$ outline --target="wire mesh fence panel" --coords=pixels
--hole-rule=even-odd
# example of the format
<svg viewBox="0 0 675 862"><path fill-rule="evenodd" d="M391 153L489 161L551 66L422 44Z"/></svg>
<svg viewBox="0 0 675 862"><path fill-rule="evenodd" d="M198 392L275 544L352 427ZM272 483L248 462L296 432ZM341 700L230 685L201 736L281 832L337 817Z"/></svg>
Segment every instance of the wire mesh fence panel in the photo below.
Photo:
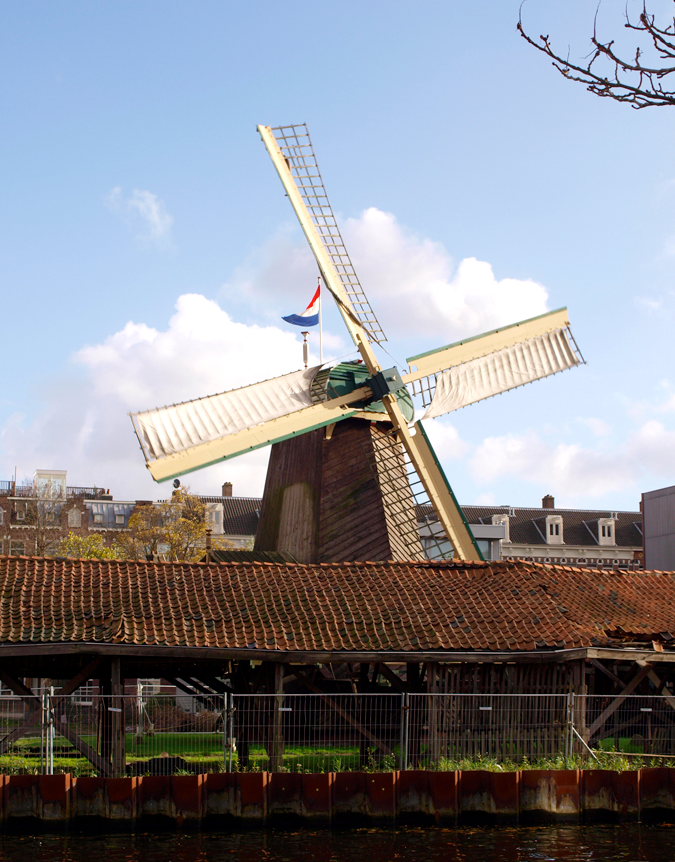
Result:
<svg viewBox="0 0 675 862"><path fill-rule="evenodd" d="M52 733L54 766L59 771L69 771L79 774L94 774L123 775L199 773L221 771L225 768L224 727L227 697L218 695L200 697L172 695L126 697L96 694L85 699L77 696L63 697L50 697L47 724L47 771L49 767L50 747L49 738Z"/></svg>
<svg viewBox="0 0 675 862"><path fill-rule="evenodd" d="M0 774L69 772L78 775L132 775L197 773L225 771L292 771L296 772L387 771L398 769L465 769L506 763L550 766L552 760L612 758L618 753L638 765L648 762L640 758L675 758L675 698L670 695L647 696L548 694L540 695L384 693L266 694L159 694L140 686L136 696L113 696L83 691L65 697L45 690L29 698L0 695Z"/></svg>
<svg viewBox="0 0 675 862"><path fill-rule="evenodd" d="M588 695L583 697L577 696L575 701L584 703L583 715L576 720L576 729L590 748L606 752L618 752L632 756L637 755L675 757L675 698L668 695L643 696L639 695L620 696L614 695Z"/></svg>
<svg viewBox="0 0 675 862"><path fill-rule="evenodd" d="M567 695L510 695L410 694L409 705L406 762L410 768L458 768L464 761L477 762L486 760L522 762L564 756L569 739Z"/></svg>
<svg viewBox="0 0 675 862"><path fill-rule="evenodd" d="M19 772L41 771L41 765L44 759L44 733L42 717L42 700L40 696L26 701L16 696L2 694L0 698L0 768L0 774L11 774Z"/></svg>
<svg viewBox="0 0 675 862"><path fill-rule="evenodd" d="M233 695L231 766L232 770L255 770L317 772L344 771L364 769L389 770L397 768L401 739L401 694L274 694L268 695Z"/></svg>

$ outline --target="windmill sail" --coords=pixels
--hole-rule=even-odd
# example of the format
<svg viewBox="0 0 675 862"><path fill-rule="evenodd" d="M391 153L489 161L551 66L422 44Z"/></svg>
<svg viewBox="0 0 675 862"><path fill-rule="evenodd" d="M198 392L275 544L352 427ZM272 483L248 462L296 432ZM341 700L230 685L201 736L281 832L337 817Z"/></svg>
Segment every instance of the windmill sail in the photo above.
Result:
<svg viewBox="0 0 675 862"><path fill-rule="evenodd" d="M578 365L581 361L574 349L567 330L558 330L515 345L444 371L437 377L434 395L430 405L422 419L433 418L535 381Z"/></svg>
<svg viewBox="0 0 675 862"><path fill-rule="evenodd" d="M175 454L205 443L213 441L299 410L312 404L311 390L313 381L320 367L316 366L230 391L182 403L133 414L132 419L147 461Z"/></svg>
<svg viewBox="0 0 675 862"><path fill-rule="evenodd" d="M373 393L364 385L329 398L326 389L328 371L317 366L228 392L130 415L149 469L156 481L163 481L258 448L337 422L354 415L356 409L348 406L367 400Z"/></svg>
<svg viewBox="0 0 675 862"><path fill-rule="evenodd" d="M306 124L271 127L258 126L258 128L285 186L291 179L290 192L296 192L304 205L304 212L299 211L292 202L311 247L315 251L313 241L317 236L337 275L348 300L345 304L334 292L329 278L324 275L326 285L333 293L342 311L353 315L364 329L370 339L377 342L386 341L384 333L375 315L355 272L342 238L326 192ZM283 176L283 166L278 163L270 146L275 142L283 158L285 165L291 176ZM313 229L308 232L303 220L305 216L309 217Z"/></svg>
<svg viewBox="0 0 675 862"><path fill-rule="evenodd" d="M402 376L403 381L410 386L413 395L421 396L423 406L430 408L423 418L432 418L576 366L584 361L570 330L567 309L563 308L409 358L411 372Z"/></svg>

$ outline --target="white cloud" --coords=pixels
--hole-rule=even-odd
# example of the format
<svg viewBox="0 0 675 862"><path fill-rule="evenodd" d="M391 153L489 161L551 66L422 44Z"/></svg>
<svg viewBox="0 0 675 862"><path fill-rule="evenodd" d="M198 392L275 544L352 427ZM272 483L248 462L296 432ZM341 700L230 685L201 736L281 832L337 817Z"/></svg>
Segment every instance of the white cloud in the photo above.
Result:
<svg viewBox="0 0 675 862"><path fill-rule="evenodd" d="M497 279L490 264L467 257L455 267L452 258L441 243L417 236L398 223L394 215L371 207L359 216L345 220L343 235L356 272L376 314L388 337L395 340L412 335L433 338L433 342L419 345L424 349L544 313L547 309L547 290L533 280ZM306 242L291 227L286 227L236 271L232 283L224 286L223 293L245 295L253 302L265 297L264 305L273 316L279 313L281 297L286 305L292 303L303 309L316 282L317 266Z"/></svg>
<svg viewBox="0 0 675 862"><path fill-rule="evenodd" d="M110 209L120 215L134 232L137 240L158 246L162 246L168 243L174 218L167 212L164 202L156 195L148 190L134 189L130 197L124 198L121 187L114 187L106 197L106 203Z"/></svg>
<svg viewBox="0 0 675 862"><path fill-rule="evenodd" d="M544 440L537 431L486 438L474 451L470 461L471 472L478 482L484 484L507 478L544 487L554 494L579 499L591 499L632 489L638 492L654 487L661 487L675 482L675 431L668 430L660 421L649 420L632 433L624 443L611 449L601 440L595 448Z"/></svg>
<svg viewBox="0 0 675 862"><path fill-rule="evenodd" d="M454 268L452 258L441 243L416 236L398 223L394 215L371 207L363 212L358 219L348 219L345 225L345 240L360 278L385 330L412 330L448 340L472 335L546 312L547 290L532 280L496 279L490 264L471 257L463 260Z"/></svg>
<svg viewBox="0 0 675 862"><path fill-rule="evenodd" d="M431 422L427 422L424 426L426 432L439 459L444 462L449 460L453 460L463 458L468 454L470 448L468 444L462 440L456 428L445 419Z"/></svg>
<svg viewBox="0 0 675 862"><path fill-rule="evenodd" d="M148 474L127 413L202 396L275 376L300 367L300 339L275 327L248 326L234 321L218 304L199 295L190 294L179 297L175 313L163 331L133 321L101 343L79 350L74 357L75 372L52 381L41 412L30 420L16 413L0 432L2 475L12 475L15 465L29 475L36 466L69 470L69 484L109 486L116 497L146 498L166 495L166 485L156 486ZM202 493L216 493L225 479L233 482L236 494L261 494L268 453L262 450L186 477L186 481Z"/></svg>
<svg viewBox="0 0 675 862"><path fill-rule="evenodd" d="M579 417L577 421L584 425L597 437L606 437L611 433L611 429L609 425L601 419L593 417L587 417L585 418Z"/></svg>

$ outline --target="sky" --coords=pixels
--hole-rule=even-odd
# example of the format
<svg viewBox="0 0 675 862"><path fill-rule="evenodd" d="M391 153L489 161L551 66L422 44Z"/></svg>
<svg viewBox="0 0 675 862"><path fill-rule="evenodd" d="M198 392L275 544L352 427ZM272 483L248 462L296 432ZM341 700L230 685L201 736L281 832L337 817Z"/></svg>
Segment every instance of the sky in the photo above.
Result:
<svg viewBox="0 0 675 862"><path fill-rule="evenodd" d="M150 0L46 3L0 1L0 160L0 272L3 374L0 392L0 479L31 477L34 469L66 469L70 485L108 487L117 499L159 499L169 494L147 472L128 414L260 381L301 367L301 332L280 318L303 310L316 288L316 267L255 126L307 122L326 186L360 280L388 337L381 364L406 367L406 357L562 306L568 306L573 332L587 364L425 424L459 501L468 504L535 506L549 493L559 507L637 510L641 492L675 484L675 372L672 365L675 324L675 107L635 111L567 81L515 32L520 3L507 0L317 3L154 2ZM596 5L585 0L526 0L522 13L525 27L579 59L588 53ZM230 480L238 497L262 494L268 452L263 450L193 473L185 480L196 493L215 494ZM325 299L324 349L328 359L356 357L343 325ZM623 23L624 0L603 0L597 32L630 47ZM672 2L653 0L652 11L672 13Z"/></svg>

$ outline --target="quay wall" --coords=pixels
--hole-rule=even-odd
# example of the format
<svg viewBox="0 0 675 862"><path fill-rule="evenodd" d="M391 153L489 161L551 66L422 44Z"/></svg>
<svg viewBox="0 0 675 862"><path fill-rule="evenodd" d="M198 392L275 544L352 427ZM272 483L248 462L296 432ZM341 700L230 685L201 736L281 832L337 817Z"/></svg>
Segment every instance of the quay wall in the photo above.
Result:
<svg viewBox="0 0 675 862"><path fill-rule="evenodd" d="M145 776L118 778L76 777L69 774L0 776L0 828L7 831L77 827L132 828L141 823L166 828L220 828L313 825L343 825L425 823L449 826L470 823L511 823L616 820L675 821L675 768L647 768L633 771L587 770L527 770L516 772L462 771L453 772L411 771L383 773L224 773L172 776Z"/></svg>

